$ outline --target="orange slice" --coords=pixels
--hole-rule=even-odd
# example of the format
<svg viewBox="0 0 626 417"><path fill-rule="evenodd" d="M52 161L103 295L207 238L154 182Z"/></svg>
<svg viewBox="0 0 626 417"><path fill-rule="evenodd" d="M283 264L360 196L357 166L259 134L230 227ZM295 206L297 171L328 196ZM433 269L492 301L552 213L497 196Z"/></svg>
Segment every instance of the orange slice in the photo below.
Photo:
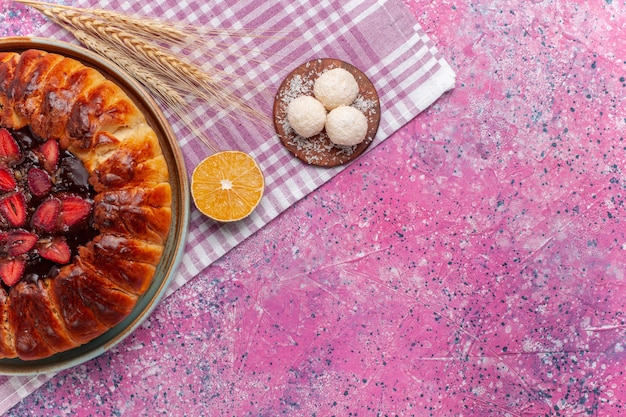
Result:
<svg viewBox="0 0 626 417"><path fill-rule="evenodd" d="M224 222L230 222L240 220L246 217L254 210L261 200L264 189L264 177L256 161L249 155L240 151L222 151L208 157L199 163L192 173L191 190L193 199L198 209L205 215L217 221Z"/></svg>

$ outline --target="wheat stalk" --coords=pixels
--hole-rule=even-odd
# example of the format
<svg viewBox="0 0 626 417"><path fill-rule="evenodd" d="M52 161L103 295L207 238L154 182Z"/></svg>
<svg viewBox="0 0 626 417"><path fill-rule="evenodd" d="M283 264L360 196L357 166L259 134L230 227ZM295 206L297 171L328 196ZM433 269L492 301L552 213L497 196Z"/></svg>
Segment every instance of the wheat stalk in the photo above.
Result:
<svg viewBox="0 0 626 417"><path fill-rule="evenodd" d="M67 30L88 48L107 57L133 75L172 110L203 142L212 151L218 151L217 145L199 131L189 116L192 104L199 101L211 103L225 110L232 109L238 110L254 122L269 123L268 117L260 113L234 94L227 88L234 83L221 81L207 74L202 66L189 61L186 57L173 51L173 47L183 50L192 48L199 49L201 44L206 48L207 42L199 37L202 33L207 34L227 33L229 31L211 30L207 31L187 25L166 23L155 19L129 16L105 9L85 9L27 0L15 0L38 10L54 22ZM225 76L216 68L211 68L216 76ZM229 112L229 116L236 117Z"/></svg>
<svg viewBox="0 0 626 417"><path fill-rule="evenodd" d="M204 134L195 124L186 109L188 103L176 89L176 87L164 82L142 66L131 60L119 55L117 51L98 39L83 33L76 33L77 39L90 49L99 51L111 60L113 60L128 72L133 74L163 102L170 107L177 117L187 125L195 136L198 137L209 150L214 153L220 151L219 147Z"/></svg>
<svg viewBox="0 0 626 417"><path fill-rule="evenodd" d="M105 43L96 38L83 33L77 33L75 37L90 49L101 51L104 55L129 72L132 73L144 84L155 90L159 93L160 98L166 98L169 103L175 106L185 106L187 103L183 96L173 88L167 84L160 84L162 80L157 77L150 71L124 56L120 56L117 51Z"/></svg>

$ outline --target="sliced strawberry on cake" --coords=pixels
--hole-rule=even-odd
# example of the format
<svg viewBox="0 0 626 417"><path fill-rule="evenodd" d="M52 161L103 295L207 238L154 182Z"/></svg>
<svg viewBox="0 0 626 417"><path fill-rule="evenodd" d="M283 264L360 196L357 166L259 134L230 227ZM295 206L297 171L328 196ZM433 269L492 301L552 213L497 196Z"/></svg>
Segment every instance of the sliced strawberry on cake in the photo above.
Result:
<svg viewBox="0 0 626 417"><path fill-rule="evenodd" d="M0 128L0 163L5 163L3 164L9 165L18 161L21 157L21 151L18 144L14 138L9 131L3 128Z"/></svg>
<svg viewBox="0 0 626 417"><path fill-rule="evenodd" d="M26 265L24 260L20 259L2 259L0 262L0 279L8 286L12 286L16 284L21 278L25 270Z"/></svg>
<svg viewBox="0 0 626 417"><path fill-rule="evenodd" d="M91 212L92 206L91 202L81 197L69 194L60 197L61 205L61 222L64 229L69 228L82 221L88 218Z"/></svg>
<svg viewBox="0 0 626 417"><path fill-rule="evenodd" d="M57 141L53 140L48 140L42 144L39 148L40 157L42 166L49 174L53 174L57 167L58 162L60 153L59 145Z"/></svg>
<svg viewBox="0 0 626 417"><path fill-rule="evenodd" d="M6 238L4 240L6 243L6 250L9 256L14 257L28 253L36 245L38 238L35 234L21 229L16 229L6 234Z"/></svg>
<svg viewBox="0 0 626 417"><path fill-rule="evenodd" d="M0 191L10 191L14 190L17 184L16 183L15 178L11 170L7 168L0 168Z"/></svg>
<svg viewBox="0 0 626 417"><path fill-rule="evenodd" d="M58 236L57 237L40 239L37 243L37 250L40 256L43 258L58 264L64 264L68 263L71 257L71 250L64 237Z"/></svg>
<svg viewBox="0 0 626 417"><path fill-rule="evenodd" d="M40 197L47 195L50 191L52 187L52 181L50 175L44 170L39 168L33 167L28 171L27 175L27 179L28 187L33 195Z"/></svg>
<svg viewBox="0 0 626 417"><path fill-rule="evenodd" d="M42 202L35 211L31 219L31 224L33 228L50 233L56 230L61 210L61 201L55 197L50 197Z"/></svg>
<svg viewBox="0 0 626 417"><path fill-rule="evenodd" d="M19 227L25 223L27 215L26 208L26 202L22 193L14 192L0 198L0 215L7 221L10 226Z"/></svg>

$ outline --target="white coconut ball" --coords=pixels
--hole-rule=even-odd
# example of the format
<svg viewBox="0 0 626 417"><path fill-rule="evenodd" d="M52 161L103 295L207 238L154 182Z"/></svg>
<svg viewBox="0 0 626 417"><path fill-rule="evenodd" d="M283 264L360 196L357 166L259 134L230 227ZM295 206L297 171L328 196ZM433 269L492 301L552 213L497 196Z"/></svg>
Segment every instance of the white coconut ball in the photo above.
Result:
<svg viewBox="0 0 626 417"><path fill-rule="evenodd" d="M327 113L323 104L318 100L311 96L300 96L290 102L287 109L287 120L295 132L302 137L309 138L319 133L323 130L326 120Z"/></svg>
<svg viewBox="0 0 626 417"><path fill-rule="evenodd" d="M334 68L323 73L315 80L313 92L316 98L323 103L327 110L331 110L342 105L347 106L353 103L359 92L359 87L357 81L351 73L342 68Z"/></svg>
<svg viewBox="0 0 626 417"><path fill-rule="evenodd" d="M338 145L351 146L361 143L365 139L368 128L368 124L366 116L356 108L348 106L341 106L330 111L327 117L325 126L327 135L332 142Z"/></svg>

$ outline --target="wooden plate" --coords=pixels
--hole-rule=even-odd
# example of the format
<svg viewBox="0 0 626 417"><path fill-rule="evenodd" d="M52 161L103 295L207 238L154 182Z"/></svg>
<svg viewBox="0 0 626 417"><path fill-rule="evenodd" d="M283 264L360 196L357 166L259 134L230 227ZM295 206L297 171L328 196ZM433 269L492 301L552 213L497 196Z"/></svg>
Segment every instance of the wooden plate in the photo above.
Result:
<svg viewBox="0 0 626 417"><path fill-rule="evenodd" d="M353 160L362 154L372 142L377 132L380 120L380 104L377 92L373 84L362 71L350 64L337 59L323 58L310 61L301 65L291 72L282 82L275 97L273 112L275 129L281 141L286 148L299 159L308 164L324 167L332 167L344 164ZM368 128L365 140L358 145L350 146L341 146L333 144L324 131L317 135L310 138L304 138L296 134L288 123L286 115L289 103L298 96L305 95L313 95L313 86L316 79L324 72L334 68L342 68L350 72L355 78L359 86L359 95L352 105L364 113L368 121Z"/></svg>
<svg viewBox="0 0 626 417"><path fill-rule="evenodd" d="M37 49L70 57L96 69L123 89L143 113L158 138L169 169L172 192L172 221L162 257L152 283L144 295L139 298L131 314L119 324L102 335L86 344L41 360L25 361L18 359L0 359L0 374L11 375L24 375L56 372L77 365L102 354L120 342L134 331L150 314L164 295L180 264L185 245L188 230L190 197L189 188L183 157L172 129L155 101L135 80L109 61L90 51L70 44L50 39L27 37L0 38L0 51L21 52L28 49Z"/></svg>

